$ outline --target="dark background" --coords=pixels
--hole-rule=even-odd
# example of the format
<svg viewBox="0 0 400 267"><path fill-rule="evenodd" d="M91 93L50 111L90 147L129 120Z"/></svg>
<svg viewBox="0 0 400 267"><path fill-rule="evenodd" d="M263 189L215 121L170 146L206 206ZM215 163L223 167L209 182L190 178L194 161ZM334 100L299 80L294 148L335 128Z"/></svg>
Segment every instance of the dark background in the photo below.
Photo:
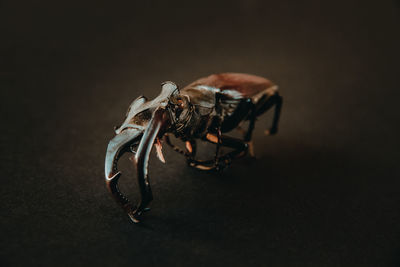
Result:
<svg viewBox="0 0 400 267"><path fill-rule="evenodd" d="M1 88L1 239L1 266L32 265L90 265L153 266L166 265L189 266L195 265L262 266L400 266L400 248L399 109L399 1L310 1L142 1L138 2L94 1L13 1L0 3L1 40L0 82ZM161 81L172 80L182 86L202 76L226 71L251 73L269 78L280 86L284 102L279 134L274 137L264 137L261 132L267 128L267 115L258 121L255 138L257 160L244 159L236 162L222 174L200 172L187 167L182 157L165 147L166 166L151 156L150 175L155 198L142 226L133 225L107 193L104 183L104 160L107 143L113 136L113 126L120 124L131 101L143 93L152 98L159 94ZM123 157L120 169L124 171L122 188L134 199L137 188L133 169L128 159Z"/></svg>

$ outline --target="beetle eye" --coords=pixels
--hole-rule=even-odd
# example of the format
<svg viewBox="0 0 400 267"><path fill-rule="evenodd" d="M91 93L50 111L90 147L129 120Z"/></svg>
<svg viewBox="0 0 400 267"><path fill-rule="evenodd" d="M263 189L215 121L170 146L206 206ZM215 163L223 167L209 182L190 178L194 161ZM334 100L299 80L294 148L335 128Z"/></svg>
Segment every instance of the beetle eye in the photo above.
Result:
<svg viewBox="0 0 400 267"><path fill-rule="evenodd" d="M177 104L180 108L183 108L184 107L184 103L182 99L178 99Z"/></svg>

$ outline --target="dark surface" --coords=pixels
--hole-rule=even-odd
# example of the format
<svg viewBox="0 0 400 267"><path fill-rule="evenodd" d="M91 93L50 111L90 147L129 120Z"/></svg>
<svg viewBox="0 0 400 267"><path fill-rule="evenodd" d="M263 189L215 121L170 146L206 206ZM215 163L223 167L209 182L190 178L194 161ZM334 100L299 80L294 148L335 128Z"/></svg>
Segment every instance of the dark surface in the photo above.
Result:
<svg viewBox="0 0 400 267"><path fill-rule="evenodd" d="M0 72L2 125L1 130L1 262L2 266L31 265L101 265L141 266L145 265L312 266L400 266L400 251L399 102L399 1L377 1L373 3L346 1L296 3L302 1L253 1L200 2L142 1L138 3L125 2L37 1L0 3L1 46ZM258 121L255 137L257 161L246 159L236 162L223 174L197 172L186 166L183 158L165 146L166 166L151 156L150 173L155 199L143 226L133 225L106 191L103 178L106 145L113 134L113 126L121 123L129 103L142 93L152 98L157 95L162 81L171 79L182 86L202 76L227 71L251 73L269 78L278 84L285 99L279 133L274 137L264 137L268 116ZM121 168L124 172L122 189L134 199L137 187L129 159L123 157Z"/></svg>

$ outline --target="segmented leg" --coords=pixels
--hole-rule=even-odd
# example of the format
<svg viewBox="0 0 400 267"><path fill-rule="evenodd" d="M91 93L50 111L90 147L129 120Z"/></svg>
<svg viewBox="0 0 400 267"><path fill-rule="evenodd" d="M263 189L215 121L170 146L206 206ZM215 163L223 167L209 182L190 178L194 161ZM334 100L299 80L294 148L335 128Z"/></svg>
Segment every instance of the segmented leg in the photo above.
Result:
<svg viewBox="0 0 400 267"><path fill-rule="evenodd" d="M172 143L170 139L168 134L165 134L164 136L164 140L166 143L167 144L175 151L183 155L186 155L186 152L184 150L177 146L173 144Z"/></svg>
<svg viewBox="0 0 400 267"><path fill-rule="evenodd" d="M203 161L192 159L188 159L189 165L198 169L203 170L220 170L224 168L230 164L233 159L239 158L245 155L248 150L248 144L239 139L223 135L221 135L219 139L215 134L206 134L205 140L214 144L218 144L225 147L233 148L234 150L222 156L217 156L216 159Z"/></svg>
<svg viewBox="0 0 400 267"><path fill-rule="evenodd" d="M170 139L167 133L165 136L164 134L164 141L175 151L185 156L187 161L188 166L193 161L197 151L197 144L195 139L186 140L185 145L186 150L181 149L180 147L173 144ZM213 162L211 161L206 161L209 162Z"/></svg>
<svg viewBox="0 0 400 267"><path fill-rule="evenodd" d="M189 165L189 160L192 159L194 159L195 156L197 151L197 144L195 139L192 139L185 142L185 144L186 149L185 154L186 158L188 162L187 162Z"/></svg>
<svg viewBox="0 0 400 267"><path fill-rule="evenodd" d="M252 134L255 126L256 116L255 112L253 110L250 115L249 122L248 130L247 131L244 136L244 141L247 142L251 141Z"/></svg>
<svg viewBox="0 0 400 267"><path fill-rule="evenodd" d="M261 115L271 108L271 107L275 105L275 113L274 113L272 125L270 129L265 131L265 134L270 135L277 134L278 126L282 104L282 97L277 93L276 93L268 98L266 94L263 98L262 97L259 101L254 107L250 113L248 118L249 122L248 128L246 133L242 128L238 129L243 133L244 137L244 141L248 143L249 149L249 154L253 157L255 156L254 151L253 143L251 139L252 139L252 135L257 117Z"/></svg>
<svg viewBox="0 0 400 267"><path fill-rule="evenodd" d="M265 134L271 135L276 134L278 130L278 126L280 115L283 100L281 96L277 93L276 93L264 101L261 101L262 99L259 102L256 107L256 109L255 113L256 117L260 116L273 106L275 105L275 112L274 114L271 128L265 131Z"/></svg>
<svg viewBox="0 0 400 267"><path fill-rule="evenodd" d="M271 134L276 134L278 130L278 125L280 117L281 109L283 103L283 99L281 96L277 95L276 99L275 110L272 127L271 128L269 132Z"/></svg>
<svg viewBox="0 0 400 267"><path fill-rule="evenodd" d="M216 138L217 138L216 143L216 149L215 156L214 160L216 166L217 165L219 164L219 153L222 140L221 139L222 135L221 130L220 128L217 129L217 133Z"/></svg>
<svg viewBox="0 0 400 267"><path fill-rule="evenodd" d="M196 141L193 139L189 140L185 142L185 146L186 150L181 149L180 147L173 144L172 143L170 139L168 134L165 134L164 137L164 141L175 151L183 155L188 158L188 157L190 158L195 156L197 149Z"/></svg>

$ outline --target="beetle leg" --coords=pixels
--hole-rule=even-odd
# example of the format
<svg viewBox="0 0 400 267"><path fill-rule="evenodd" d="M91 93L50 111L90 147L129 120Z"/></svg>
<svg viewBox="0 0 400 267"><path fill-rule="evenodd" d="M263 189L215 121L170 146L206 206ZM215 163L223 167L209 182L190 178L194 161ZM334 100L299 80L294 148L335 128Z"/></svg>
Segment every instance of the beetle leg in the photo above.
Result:
<svg viewBox="0 0 400 267"><path fill-rule="evenodd" d="M217 170L221 170L229 165L233 159L237 159L242 157L245 156L248 151L249 147L247 143L240 139L227 136L223 135L222 134L220 138L219 138L221 147L222 146L223 146L235 149L233 151L229 152L222 156L218 157L218 159L215 163L215 169Z"/></svg>
<svg viewBox="0 0 400 267"><path fill-rule="evenodd" d="M255 158L254 146L253 141L248 141L250 142L247 142L249 154L252 158Z"/></svg>
<svg viewBox="0 0 400 267"><path fill-rule="evenodd" d="M275 105L275 111L271 128L265 131L266 136L267 135L271 135L276 134L278 130L278 126L280 115L283 100L281 96L277 93L275 93L264 102L264 100L256 109L256 116L260 116L273 106Z"/></svg>
<svg viewBox="0 0 400 267"><path fill-rule="evenodd" d="M221 135L219 139L215 134L207 134L205 138L206 141L222 146L233 148L234 150L222 156L218 156L217 159L212 160L208 160L202 161L193 159L189 161L189 165L198 169L203 170L220 170L227 166L231 163L232 159L236 159L241 157L245 155L248 150L248 144L242 140L235 138L223 135Z"/></svg>
<svg viewBox="0 0 400 267"><path fill-rule="evenodd" d="M242 126L243 122L243 120L236 128L237 131L244 136L246 135L246 133L245 128L244 130Z"/></svg>
<svg viewBox="0 0 400 267"><path fill-rule="evenodd" d="M193 161L197 151L197 144L195 139L191 139L185 142L186 149L185 156L188 164L190 165L190 162Z"/></svg>
<svg viewBox="0 0 400 267"><path fill-rule="evenodd" d="M189 156L194 157L197 151L197 145L195 140L194 139L190 139L192 140L189 140L185 142L186 150L186 154Z"/></svg>
<svg viewBox="0 0 400 267"><path fill-rule="evenodd" d="M189 164L189 160L193 159L196 153L197 149L196 141L193 139L191 139L185 142L185 146L186 150L181 149L180 147L173 144L170 139L168 134L165 134L164 137L164 141L175 151L185 156Z"/></svg>
<svg viewBox="0 0 400 267"><path fill-rule="evenodd" d="M201 170L211 170L214 168L215 158L210 160L196 160L195 157L197 150L197 144L195 139L190 139L192 140L186 141L186 148L188 153L185 155L187 160L187 164L192 167L194 167Z"/></svg>
<svg viewBox="0 0 400 267"><path fill-rule="evenodd" d="M217 134L216 138L217 136L216 151L214 161L216 166L218 165L219 157L218 157L221 144L221 135L222 137L220 126L217 130Z"/></svg>
<svg viewBox="0 0 400 267"><path fill-rule="evenodd" d="M276 134L278 129L278 125L280 116L281 109L283 101L283 99L280 95L276 94L275 110L272 127L271 128L269 132L271 134Z"/></svg>
<svg viewBox="0 0 400 267"><path fill-rule="evenodd" d="M184 155L186 154L184 150L177 146L173 144L172 143L170 139L168 134L165 134L164 137L164 139L166 143L167 144L175 151L179 153Z"/></svg>
<svg viewBox="0 0 400 267"><path fill-rule="evenodd" d="M222 135L220 141L221 139L221 144L219 145L235 149L232 151L227 153L219 158L219 160L224 160L228 159L229 161L233 159L237 159L242 157L245 156L248 151L249 147L247 143L242 140L228 136Z"/></svg>
<svg viewBox="0 0 400 267"><path fill-rule="evenodd" d="M165 142L170 146L171 146L173 150L179 153L184 155L186 157L187 163L189 166L197 168L203 170L210 170L214 167L212 166L205 166L208 164L214 163L216 159L212 160L196 160L194 159L197 151L197 145L195 140L191 139L185 142L186 151L177 146L172 143L167 133L164 137Z"/></svg>
<svg viewBox="0 0 400 267"><path fill-rule="evenodd" d="M254 110L253 110L250 115L250 120L247 132L244 135L244 140L248 145L249 149L249 153L251 157L255 157L253 145L253 143L251 139L252 137L252 133L254 129L255 125L256 118Z"/></svg>
<svg viewBox="0 0 400 267"><path fill-rule="evenodd" d="M202 170L208 171L216 169L215 162L214 160L206 160L204 161L200 160L188 159L188 163L190 167L193 167L197 169Z"/></svg>
<svg viewBox="0 0 400 267"><path fill-rule="evenodd" d="M247 132L246 133L244 136L244 141L249 142L250 142L252 136L252 132L253 132L255 126L256 116L254 111L252 111L250 115L250 120Z"/></svg>

